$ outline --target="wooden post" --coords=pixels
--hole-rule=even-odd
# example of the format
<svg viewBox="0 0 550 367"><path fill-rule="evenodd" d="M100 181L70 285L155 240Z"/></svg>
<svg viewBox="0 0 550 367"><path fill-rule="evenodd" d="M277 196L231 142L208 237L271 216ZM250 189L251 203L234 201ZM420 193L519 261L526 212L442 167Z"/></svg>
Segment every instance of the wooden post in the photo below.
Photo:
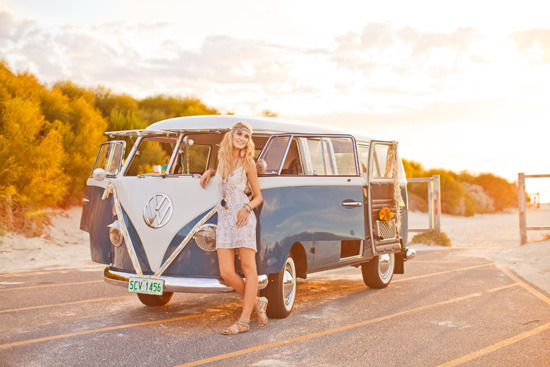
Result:
<svg viewBox="0 0 550 367"><path fill-rule="evenodd" d="M441 232L441 206L440 179L440 175L433 175L433 179L434 201L434 232Z"/></svg>
<svg viewBox="0 0 550 367"><path fill-rule="evenodd" d="M434 229L434 192L433 179L430 179L428 183L428 210L429 226L429 230L431 233Z"/></svg>
<svg viewBox="0 0 550 367"><path fill-rule="evenodd" d="M519 213L520 245L525 245L527 242L526 217L526 205L525 182L525 173L518 173L518 201Z"/></svg>

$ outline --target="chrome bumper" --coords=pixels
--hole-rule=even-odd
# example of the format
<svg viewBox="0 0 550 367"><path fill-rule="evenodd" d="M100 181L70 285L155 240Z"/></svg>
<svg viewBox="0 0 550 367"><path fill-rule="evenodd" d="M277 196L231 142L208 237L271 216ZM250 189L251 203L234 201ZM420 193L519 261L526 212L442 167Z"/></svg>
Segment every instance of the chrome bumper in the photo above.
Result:
<svg viewBox="0 0 550 367"><path fill-rule="evenodd" d="M162 276L159 278L164 280L164 290L168 292L197 293L209 293L230 292L234 291L234 289L221 283L221 279L211 278L172 277L168 276ZM129 277L134 277L138 276L134 273L132 273L114 270L110 267L104 269L104 279L106 283L122 287L128 288ZM258 275L258 289L264 289L268 283L268 279L267 275Z"/></svg>

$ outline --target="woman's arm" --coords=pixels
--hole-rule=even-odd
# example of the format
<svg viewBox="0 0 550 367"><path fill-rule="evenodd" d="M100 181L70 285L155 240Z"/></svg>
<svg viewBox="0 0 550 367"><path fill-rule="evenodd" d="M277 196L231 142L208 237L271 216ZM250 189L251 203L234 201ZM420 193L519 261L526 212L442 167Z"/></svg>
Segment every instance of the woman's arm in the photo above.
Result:
<svg viewBox="0 0 550 367"><path fill-rule="evenodd" d="M257 174L257 170L255 162L251 158L246 164L246 174L253 192L254 199L247 204L253 209L258 206L262 203L263 199L261 192L258 178Z"/></svg>
<svg viewBox="0 0 550 367"><path fill-rule="evenodd" d="M203 190L208 183L211 177L215 175L216 174L216 170L212 169L208 169L210 170L205 171L201 177L200 182L201 188L202 186Z"/></svg>
<svg viewBox="0 0 550 367"><path fill-rule="evenodd" d="M248 222L248 218L251 213L253 209L261 204L263 200L261 192L257 175L256 165L252 159L246 162L245 169L246 174L253 192L254 199L247 203L241 208L237 214L237 220L236 225L239 227L246 225Z"/></svg>

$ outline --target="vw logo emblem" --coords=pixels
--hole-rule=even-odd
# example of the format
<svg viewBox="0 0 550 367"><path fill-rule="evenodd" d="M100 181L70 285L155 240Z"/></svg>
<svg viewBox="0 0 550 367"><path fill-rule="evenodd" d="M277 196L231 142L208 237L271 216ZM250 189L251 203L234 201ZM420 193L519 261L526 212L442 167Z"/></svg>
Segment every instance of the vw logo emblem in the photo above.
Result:
<svg viewBox="0 0 550 367"><path fill-rule="evenodd" d="M161 193L157 193L148 199L145 205L143 215L145 223L150 227L155 228L160 228L167 224L171 217L173 212L173 205L171 199L165 194Z"/></svg>

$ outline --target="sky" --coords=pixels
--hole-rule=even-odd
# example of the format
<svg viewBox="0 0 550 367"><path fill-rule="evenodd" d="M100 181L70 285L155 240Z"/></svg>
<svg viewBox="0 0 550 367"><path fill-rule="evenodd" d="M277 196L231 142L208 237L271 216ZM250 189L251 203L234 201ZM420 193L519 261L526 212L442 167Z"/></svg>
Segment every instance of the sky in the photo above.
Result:
<svg viewBox="0 0 550 367"><path fill-rule="evenodd" d="M543 0L506 1L435 0L401 1L342 0L331 2L304 0L204 0L198 1L146 0L0 0L0 55L15 72L30 71L48 86L64 78L86 87L104 86L116 93L125 93L138 98L159 94L197 97L212 108L241 115L258 115L266 109L277 113L279 117L324 123L364 131L374 136L399 141L402 157L421 163L426 168L442 168L459 172L465 170L473 174L491 172L512 181L517 180L518 171L530 174L550 173L550 19ZM529 179L527 183L527 192L541 192L544 199L550 201L550 179Z"/></svg>

